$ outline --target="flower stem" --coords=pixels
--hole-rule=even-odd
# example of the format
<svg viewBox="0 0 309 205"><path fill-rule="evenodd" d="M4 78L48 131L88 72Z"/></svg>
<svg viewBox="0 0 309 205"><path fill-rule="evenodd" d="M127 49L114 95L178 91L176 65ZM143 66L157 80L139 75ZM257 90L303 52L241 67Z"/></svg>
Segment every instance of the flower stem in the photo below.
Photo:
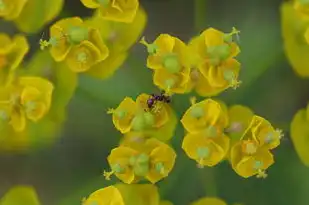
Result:
<svg viewBox="0 0 309 205"><path fill-rule="evenodd" d="M194 27L197 32L199 32L205 27L206 23L206 6L207 0L195 0L194 3Z"/></svg>
<svg viewBox="0 0 309 205"><path fill-rule="evenodd" d="M215 170L212 168L204 168L203 171L203 179L205 182L205 187L207 196L213 197L217 196L217 189L215 177Z"/></svg>

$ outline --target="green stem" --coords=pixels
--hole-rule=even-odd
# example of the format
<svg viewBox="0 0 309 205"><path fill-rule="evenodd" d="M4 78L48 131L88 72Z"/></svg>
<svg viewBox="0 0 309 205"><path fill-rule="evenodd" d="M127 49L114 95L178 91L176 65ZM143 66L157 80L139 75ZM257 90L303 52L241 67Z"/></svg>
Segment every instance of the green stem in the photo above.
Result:
<svg viewBox="0 0 309 205"><path fill-rule="evenodd" d="M206 6L207 0L195 0L194 3L194 26L196 31L199 32L205 27L206 23Z"/></svg>
<svg viewBox="0 0 309 205"><path fill-rule="evenodd" d="M213 197L217 196L217 189L215 177L215 170L212 168L204 168L203 171L203 181L205 181L205 187L207 196Z"/></svg>

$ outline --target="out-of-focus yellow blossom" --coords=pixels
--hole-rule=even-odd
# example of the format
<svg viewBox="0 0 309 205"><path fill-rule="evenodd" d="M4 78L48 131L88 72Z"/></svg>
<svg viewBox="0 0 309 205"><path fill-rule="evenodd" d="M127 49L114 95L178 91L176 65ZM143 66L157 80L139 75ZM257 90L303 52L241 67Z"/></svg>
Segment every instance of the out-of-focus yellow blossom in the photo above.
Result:
<svg viewBox="0 0 309 205"><path fill-rule="evenodd" d="M309 20L309 1L305 0L294 0L294 4L293 6L295 10L299 13L299 16L307 20Z"/></svg>
<svg viewBox="0 0 309 205"><path fill-rule="evenodd" d="M17 35L12 38L10 38L7 34L1 33L0 36L0 85L10 84L12 80L16 69L22 61L26 53L27 53L29 49L29 45L25 37L20 35Z"/></svg>
<svg viewBox="0 0 309 205"><path fill-rule="evenodd" d="M14 20L15 23L19 30L20 30L27 33L36 33L44 26L58 16L58 15L62 9L64 4L64 0L52 0L54 1L46 0L19 0L16 2L25 2L25 4L19 15ZM7 0L3 0L1 1L5 1Z"/></svg>
<svg viewBox="0 0 309 205"><path fill-rule="evenodd" d="M222 109L219 103L214 100L210 99L207 99L197 103L193 102L192 103L191 107L186 111L181 120L181 122L188 133L198 133L206 131L211 133L215 135L218 132L222 132L224 128L228 125L227 117L227 113Z"/></svg>
<svg viewBox="0 0 309 205"><path fill-rule="evenodd" d="M120 146L113 149L108 157L108 161L111 167L112 171L110 172L104 172L105 177L108 179L113 173L122 181L127 184L135 183L144 178L154 184L159 181L163 178L168 176L174 165L176 157L176 153L171 147L164 143L156 139L152 138L146 140L144 146L148 149L141 149L141 150L137 147L132 148L128 146Z"/></svg>
<svg viewBox="0 0 309 205"><path fill-rule="evenodd" d="M231 149L231 154L230 158L232 166L236 173L245 178L252 177L250 176L256 175L263 178L267 176L265 170L269 168L274 162L273 154L269 150L276 147L280 144L280 140L282 136L281 131L275 130L269 122L263 118L258 116L254 115L248 127L239 142L235 143Z"/></svg>
<svg viewBox="0 0 309 205"><path fill-rule="evenodd" d="M187 89L196 89L197 93L203 96L213 96L218 94L230 87L237 88L241 82L238 79L240 68L240 63L233 57L236 57L240 51L239 47L233 40L233 35L238 35L239 31L234 28L231 33L226 34L213 28L208 28L200 35L192 39L188 45L190 54L191 66L189 88Z"/></svg>
<svg viewBox="0 0 309 205"><path fill-rule="evenodd" d="M309 60L307 56L309 55L309 45L307 41L305 36L307 32L306 31L309 26L309 21L304 19L300 18L298 13L293 7L293 2L284 2L281 7L281 15L282 33L284 41L284 47L286 55L292 67L297 74L302 77L309 77Z"/></svg>
<svg viewBox="0 0 309 205"><path fill-rule="evenodd" d="M58 62L65 61L68 66L72 71L77 72L85 72L91 69L95 65L100 62L106 59L109 55L109 51L102 38L98 30L98 29L93 28L86 25L81 18L77 17L63 19L55 23L50 29L50 38L48 42L41 40L41 44L42 48L47 45L51 47L50 50L52 57Z"/></svg>
<svg viewBox="0 0 309 205"><path fill-rule="evenodd" d="M218 198L210 197L205 197L203 198L202 198L191 203L189 204L192 205L227 205L224 201Z"/></svg>
<svg viewBox="0 0 309 205"><path fill-rule="evenodd" d="M27 2L27 0L1 0L0 3L0 17L5 19L6 20L12 20L17 18L21 13L24 7Z"/></svg>
<svg viewBox="0 0 309 205"><path fill-rule="evenodd" d="M302 109L297 112L294 116L290 127L291 133L291 138L294 145L296 151L301 160L305 165L309 167L309 152L308 148L309 142L309 105L308 103L307 109Z"/></svg>
<svg viewBox="0 0 309 205"><path fill-rule="evenodd" d="M177 124L177 119L175 114L171 107L167 103L158 102L154 105L154 109L149 109L147 105L147 101L149 98L151 96L143 93L138 96L135 103L132 98L126 97L120 104L116 109L112 109L107 112L112 113L114 126L122 133L127 133L131 131L136 135L142 136L148 138L153 137L158 139L162 141L166 141L172 138ZM136 134L141 131L143 133Z"/></svg>
<svg viewBox="0 0 309 205"><path fill-rule="evenodd" d="M104 19L112 21L130 23L133 21L136 15L137 11L139 7L139 0L87 0L81 0L82 3L88 8L95 9L99 9L100 13L100 14Z"/></svg>
<svg viewBox="0 0 309 205"><path fill-rule="evenodd" d="M111 205L109 204L118 205L125 205L124 201L120 192L115 186L110 186L103 188L96 191L91 194L88 198L83 200L82 205Z"/></svg>
<svg viewBox="0 0 309 205"><path fill-rule="evenodd" d="M147 20L147 16L144 10L140 7L134 19L130 24L119 22L115 22L103 19L97 12L89 19L85 21L86 24L99 30L102 38L106 44L110 52L108 57L103 61L93 66L86 74L103 79L110 77L125 61L128 55L128 51L139 38L145 27Z"/></svg>
<svg viewBox="0 0 309 205"><path fill-rule="evenodd" d="M3 120L13 127L16 132L19 132L24 130L26 126L26 119L36 122L39 120L49 111L50 107L53 89L53 85L47 80L37 77L19 77L11 86L3 88L0 93L1 101L0 99L1 106L0 110L3 116Z"/></svg>
<svg viewBox="0 0 309 205"><path fill-rule="evenodd" d="M229 148L230 143L230 139L224 134L224 130L228 124L227 114L221 107L219 103L215 101L210 99L206 99L198 103L192 102L192 106L188 109L181 120L184 127L189 133L185 136L182 145L183 149L189 157L197 162L200 167L207 166L214 166L224 159L226 155Z"/></svg>
<svg viewBox="0 0 309 205"><path fill-rule="evenodd" d="M9 190L0 200L0 205L16 205L20 204L27 205L40 205L40 203L36 192L33 187L29 186L24 186L18 185L20 186L15 186L10 189Z"/></svg>
<svg viewBox="0 0 309 205"><path fill-rule="evenodd" d="M184 93L188 91L187 87L190 76L190 60L187 45L179 39L168 34L160 34L153 43L150 44L146 42L144 38L141 41L147 48L149 55L147 59L147 67L154 70L154 75L153 80L155 85L161 89L169 91L173 93Z"/></svg>

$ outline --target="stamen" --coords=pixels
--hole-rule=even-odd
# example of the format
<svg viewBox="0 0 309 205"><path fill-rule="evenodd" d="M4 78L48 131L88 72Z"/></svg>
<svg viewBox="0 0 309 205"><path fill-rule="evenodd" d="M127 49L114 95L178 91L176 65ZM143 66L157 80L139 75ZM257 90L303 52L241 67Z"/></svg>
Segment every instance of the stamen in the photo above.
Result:
<svg viewBox="0 0 309 205"><path fill-rule="evenodd" d="M152 55L157 53L158 49L158 46L154 44L149 44L145 39L145 37L142 37L141 41L140 39L140 43L146 46L147 48L147 52Z"/></svg>

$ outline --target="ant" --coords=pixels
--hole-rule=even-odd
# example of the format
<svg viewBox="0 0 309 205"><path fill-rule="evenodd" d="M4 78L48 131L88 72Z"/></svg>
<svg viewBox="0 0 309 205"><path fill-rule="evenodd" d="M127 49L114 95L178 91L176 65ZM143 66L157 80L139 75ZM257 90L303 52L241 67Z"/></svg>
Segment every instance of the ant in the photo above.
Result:
<svg viewBox="0 0 309 205"><path fill-rule="evenodd" d="M159 95L155 94L151 94L151 95L147 101L147 105L150 110L154 108L155 104L158 102L170 103L171 101L171 100L170 96L166 95L165 92L166 91L161 91L161 93Z"/></svg>

